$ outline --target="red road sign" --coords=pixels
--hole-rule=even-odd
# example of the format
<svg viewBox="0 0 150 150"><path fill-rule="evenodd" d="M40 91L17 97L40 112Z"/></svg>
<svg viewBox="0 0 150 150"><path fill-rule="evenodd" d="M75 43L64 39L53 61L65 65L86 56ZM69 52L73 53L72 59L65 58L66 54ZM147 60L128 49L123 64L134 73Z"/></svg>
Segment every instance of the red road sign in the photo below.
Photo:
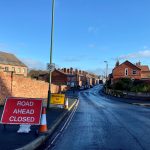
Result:
<svg viewBox="0 0 150 150"><path fill-rule="evenodd" d="M42 107L42 99L38 99L22 98L8 98L6 101L2 116L1 121L4 124L33 124L35 125L40 124L40 120Z"/></svg>

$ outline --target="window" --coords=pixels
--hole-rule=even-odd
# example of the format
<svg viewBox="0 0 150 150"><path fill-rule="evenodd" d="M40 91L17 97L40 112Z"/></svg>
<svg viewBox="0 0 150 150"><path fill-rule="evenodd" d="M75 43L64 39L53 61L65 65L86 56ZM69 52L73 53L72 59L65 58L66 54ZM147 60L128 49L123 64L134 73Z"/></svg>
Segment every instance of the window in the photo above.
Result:
<svg viewBox="0 0 150 150"><path fill-rule="evenodd" d="M125 76L128 76L128 68L125 68Z"/></svg>
<svg viewBox="0 0 150 150"><path fill-rule="evenodd" d="M23 73L26 73L26 69L24 67L23 69Z"/></svg>
<svg viewBox="0 0 150 150"><path fill-rule="evenodd" d="M22 72L21 71L20 67L19 69L18 67L18 73Z"/></svg>
<svg viewBox="0 0 150 150"><path fill-rule="evenodd" d="M12 67L12 71L15 72L15 67Z"/></svg>
<svg viewBox="0 0 150 150"><path fill-rule="evenodd" d="M132 73L134 75L138 74L137 73L137 70L133 70Z"/></svg>
<svg viewBox="0 0 150 150"><path fill-rule="evenodd" d="M5 67L5 71L9 71L9 68L7 67Z"/></svg>

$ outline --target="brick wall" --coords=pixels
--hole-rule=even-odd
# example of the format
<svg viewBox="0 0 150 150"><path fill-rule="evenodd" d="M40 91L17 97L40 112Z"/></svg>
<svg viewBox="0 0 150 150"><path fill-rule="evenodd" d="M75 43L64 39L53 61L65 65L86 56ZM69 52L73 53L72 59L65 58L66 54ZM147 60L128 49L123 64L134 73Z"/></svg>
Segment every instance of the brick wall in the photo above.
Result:
<svg viewBox="0 0 150 150"><path fill-rule="evenodd" d="M150 78L150 71L144 71L142 72L141 73L141 78Z"/></svg>
<svg viewBox="0 0 150 150"><path fill-rule="evenodd" d="M4 104L5 100L5 98L9 96L17 97L21 97L38 98L47 98L48 88L48 83L46 82L32 79L17 75L13 75L13 77L11 77L11 73L1 72L0 73L0 105ZM60 91L61 90L63 90L67 87L65 86L60 86L54 85L52 84L51 88L51 92L54 93L56 93Z"/></svg>

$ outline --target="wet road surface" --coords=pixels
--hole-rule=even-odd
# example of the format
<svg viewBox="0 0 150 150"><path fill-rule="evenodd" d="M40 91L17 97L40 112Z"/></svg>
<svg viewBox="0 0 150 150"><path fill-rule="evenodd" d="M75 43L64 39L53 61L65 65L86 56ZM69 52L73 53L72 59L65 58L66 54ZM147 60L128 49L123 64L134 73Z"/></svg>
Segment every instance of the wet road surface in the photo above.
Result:
<svg viewBox="0 0 150 150"><path fill-rule="evenodd" d="M85 91L80 92L79 96L80 102L76 112L73 118L68 127L58 139L55 144L55 146L51 149L56 150L149 150L150 148L150 109L145 107L139 106L134 105L112 100L99 94L100 86L97 86L93 88Z"/></svg>

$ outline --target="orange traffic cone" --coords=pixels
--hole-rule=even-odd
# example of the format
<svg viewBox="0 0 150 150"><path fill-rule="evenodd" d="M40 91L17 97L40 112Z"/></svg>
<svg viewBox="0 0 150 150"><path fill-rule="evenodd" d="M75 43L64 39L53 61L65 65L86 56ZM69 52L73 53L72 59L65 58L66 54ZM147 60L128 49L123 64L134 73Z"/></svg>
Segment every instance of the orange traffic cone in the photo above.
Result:
<svg viewBox="0 0 150 150"><path fill-rule="evenodd" d="M42 113L40 126L39 131L40 133L44 133L48 131L47 127L46 114L46 108L44 106L42 109Z"/></svg>
<svg viewBox="0 0 150 150"><path fill-rule="evenodd" d="M65 109L68 109L68 97L65 102Z"/></svg>

